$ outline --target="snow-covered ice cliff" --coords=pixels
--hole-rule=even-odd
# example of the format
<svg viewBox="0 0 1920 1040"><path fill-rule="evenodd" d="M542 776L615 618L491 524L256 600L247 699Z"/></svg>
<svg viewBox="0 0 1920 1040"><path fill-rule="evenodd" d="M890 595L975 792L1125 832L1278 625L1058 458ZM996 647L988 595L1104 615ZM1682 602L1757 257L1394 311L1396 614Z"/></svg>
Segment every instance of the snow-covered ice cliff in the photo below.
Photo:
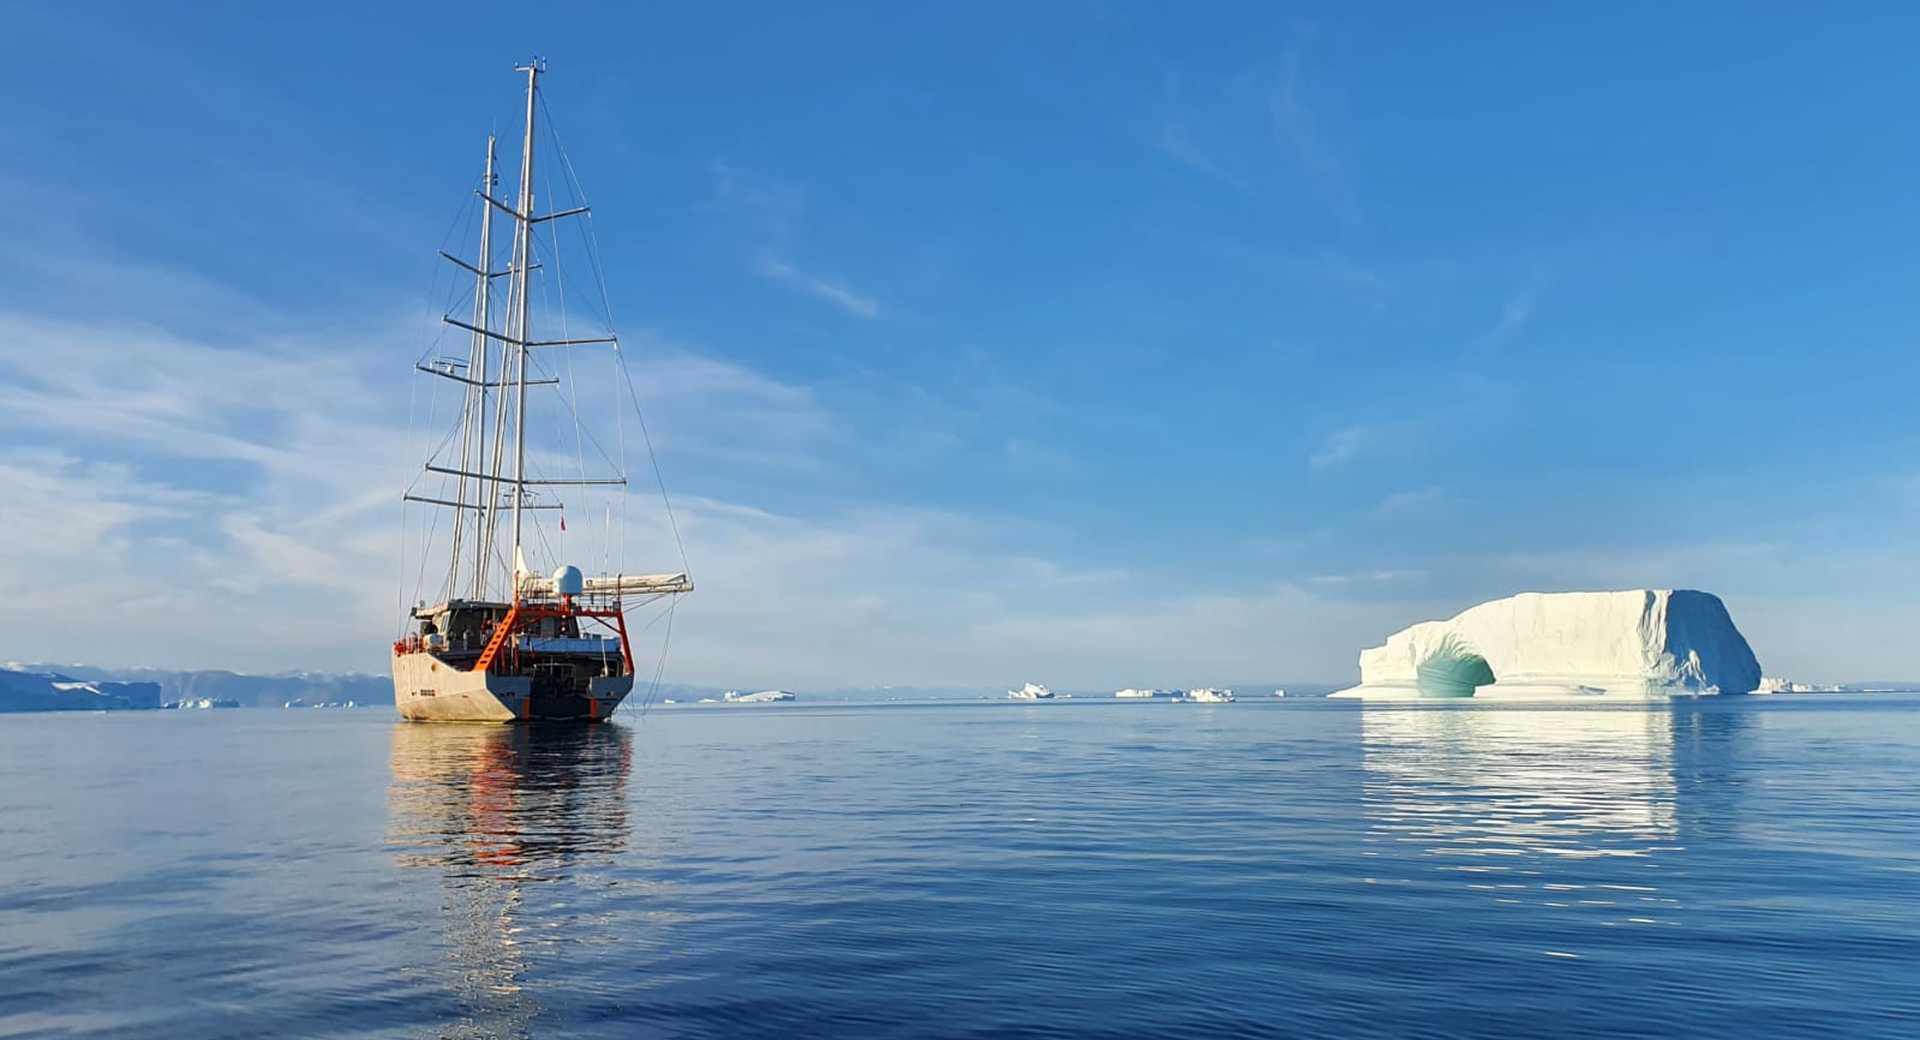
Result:
<svg viewBox="0 0 1920 1040"><path fill-rule="evenodd" d="M1640 590L1611 592L1527 593L1474 606L1448 620L1419 623L1390 636L1384 645L1360 653L1361 684L1331 696L1398 698L1427 697L1655 696L1750 692L1762 677L1757 660L1719 598L1696 590Z"/></svg>

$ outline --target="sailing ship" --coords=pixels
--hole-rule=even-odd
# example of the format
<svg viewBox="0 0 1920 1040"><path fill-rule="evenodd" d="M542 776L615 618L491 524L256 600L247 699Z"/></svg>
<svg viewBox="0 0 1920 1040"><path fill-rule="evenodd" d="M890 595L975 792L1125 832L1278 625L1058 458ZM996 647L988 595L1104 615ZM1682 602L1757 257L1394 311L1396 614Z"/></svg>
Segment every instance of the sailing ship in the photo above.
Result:
<svg viewBox="0 0 1920 1040"><path fill-rule="evenodd" d="M415 601L391 650L395 697L400 716L413 721L506 722L607 719L634 688L636 669L627 612L693 590L686 569L669 573L588 575L570 562L544 573L529 567L530 540L554 555L533 515L566 507L558 488L599 489L625 497L627 478L602 450L612 472L557 480L531 470L527 444L529 395L536 392L571 392L572 379L550 374L533 352L603 345L618 353L617 335L568 338L563 304L557 338L532 313L529 274L542 268L541 254L557 255L557 238L542 246L535 228L590 212L586 205L535 214L535 125L545 61L536 59L514 70L525 75L525 121L516 200L498 199L494 139L489 135L484 176L474 204L479 214L478 255L472 263L442 250L442 256L472 279L472 321L444 313L442 324L468 337L467 357L415 363L422 373L452 382L462 401L456 422L404 495L405 501L451 512L444 582L437 602ZM496 214L509 223L509 258L504 270L494 270ZM423 550L422 575L442 527L436 520ZM584 467L584 444L577 401L564 404L574 419ZM428 474L440 481L438 494L416 493ZM505 301L495 299L494 282L506 279Z"/></svg>

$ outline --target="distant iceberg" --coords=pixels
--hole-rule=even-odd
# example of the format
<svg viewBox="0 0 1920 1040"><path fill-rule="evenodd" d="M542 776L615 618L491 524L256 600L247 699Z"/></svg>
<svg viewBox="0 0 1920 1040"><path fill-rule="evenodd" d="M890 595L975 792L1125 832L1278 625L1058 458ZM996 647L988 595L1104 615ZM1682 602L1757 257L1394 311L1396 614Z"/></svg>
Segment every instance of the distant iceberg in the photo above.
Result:
<svg viewBox="0 0 1920 1040"><path fill-rule="evenodd" d="M222 709L236 709L242 706L237 700L229 698L197 697L189 697L172 702L167 706L176 709L201 710Z"/></svg>
<svg viewBox="0 0 1920 1040"><path fill-rule="evenodd" d="M1474 606L1448 620L1423 622L1391 635L1384 645L1360 652L1360 685L1331 694L1335 697L1396 699L1473 697L1481 699L1580 696L1645 697L1748 693L1760 684L1761 668L1719 597L1695 590L1641 590L1615 592L1523 594Z"/></svg>
<svg viewBox="0 0 1920 1040"><path fill-rule="evenodd" d="M1757 694L1822 693L1843 692L1843 687L1836 685L1818 685L1794 681L1785 678L1762 676L1758 686L1753 692Z"/></svg>
<svg viewBox="0 0 1920 1040"><path fill-rule="evenodd" d="M778 690L766 690L757 692L743 694L736 691L728 691L723 696L725 703L768 703L792 701L796 700L796 695L790 691Z"/></svg>

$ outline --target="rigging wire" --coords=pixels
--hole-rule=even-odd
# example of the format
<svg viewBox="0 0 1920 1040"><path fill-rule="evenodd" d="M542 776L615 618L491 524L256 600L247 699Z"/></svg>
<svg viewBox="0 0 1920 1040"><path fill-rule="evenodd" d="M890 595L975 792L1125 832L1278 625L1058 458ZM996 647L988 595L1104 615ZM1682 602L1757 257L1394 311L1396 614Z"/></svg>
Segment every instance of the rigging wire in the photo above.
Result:
<svg viewBox="0 0 1920 1040"><path fill-rule="evenodd" d="M658 459L633 382L626 355L617 339L612 348L620 360L620 369L643 436L657 485L682 564L683 573L691 570ZM586 240L589 263L594 274L608 327L613 327L611 302L604 270L597 245L597 235L591 211L583 214L583 236ZM577 198L584 204L586 196L569 155L559 139L556 122L541 96L541 104L547 118L548 131L567 177Z"/></svg>
<svg viewBox="0 0 1920 1040"><path fill-rule="evenodd" d="M610 466L614 467L620 477L625 478L627 474L586 426L573 402L563 396L561 400L562 405L574 419L576 430L582 433L588 443L593 443L601 458ZM542 377L559 378L559 372L547 369L536 357L530 355L534 370ZM582 475L585 476L584 463L582 458ZM569 350L577 348L561 348Z"/></svg>
<svg viewBox="0 0 1920 1040"><path fill-rule="evenodd" d="M577 409L573 406L577 399L572 351L568 349L565 355L566 375L566 393L564 397L573 413L576 444L576 456L580 478L585 479L583 426ZM557 228L552 234L551 253L554 265L554 285L558 296L561 327L561 340L570 339L569 324L569 312L566 301L564 271L560 245L561 236ZM547 173L549 196L557 198L552 186L551 169ZM627 474L620 472L620 477L624 480ZM544 295L545 281L544 277L542 282ZM577 203L576 197L570 200Z"/></svg>
<svg viewBox="0 0 1920 1040"><path fill-rule="evenodd" d="M593 211L589 210L582 214L580 236L601 304L601 316L614 339L612 351L620 369L620 382L624 382L643 441L647 447L647 460L653 469L653 478L660 492L660 506L666 510L666 523L674 535L674 549L679 552L682 575L692 569L687 562L687 548L680 534L680 520L674 516L674 503L666 491L666 474L660 473L660 458L653 444L653 434L647 430L647 415L639 405L639 393L634 386L634 375L620 346L612 318L612 298L607 289L607 273L599 255L599 235L593 224ZM680 608L680 596L666 597L666 626L653 672L653 678L639 707L639 715L644 721L660 690L660 680L666 672L666 665L674 637L674 617ZM587 205L588 195L561 140L558 121L553 116L544 94L540 94L540 107L547 120L547 134L553 143L553 151L561 157L561 168L575 205ZM626 411L618 402L619 388L612 388L620 454L617 470L626 479ZM620 558L626 558L626 509L629 494L624 491L617 496L620 503ZM555 230L553 250L559 258L559 230ZM596 439L593 445L604 458L608 451ZM574 413L574 429L582 430L579 413ZM661 620L659 615L640 631L645 631ZM572 357L568 356L568 377L572 372ZM553 183L549 172L549 195ZM559 270L559 259L555 259L555 269ZM586 464L582 450L582 468ZM568 403L568 411L572 411L572 403Z"/></svg>
<svg viewBox="0 0 1920 1040"><path fill-rule="evenodd" d="M441 253L451 252L447 247L458 237L462 242L469 236L477 210L471 204L472 200L462 200L440 243L439 249ZM437 253L434 258L427 299L430 304L440 296L440 279L445 259ZM461 280L449 277L446 299L440 310L440 314L449 314L465 299L455 299L455 293L459 291ZM416 363L424 362L443 342L449 326L441 322ZM470 285L466 290L469 295L472 290ZM487 204L481 199L481 205Z"/></svg>
<svg viewBox="0 0 1920 1040"><path fill-rule="evenodd" d="M549 560L557 564L561 562L561 558L555 553L547 539L545 531L537 521L531 525L534 535L539 539L541 549Z"/></svg>
<svg viewBox="0 0 1920 1040"><path fill-rule="evenodd" d="M586 479L582 433L584 422L575 406L573 377L571 361L571 347L559 348L567 352L568 366L565 380L558 383L563 389L558 392L560 403L572 417L574 426L577 449L577 462L580 479ZM562 339L568 339L564 306L564 281L558 268L557 253L554 257L555 279L562 300L561 311ZM543 308L548 301L546 271L547 265L543 263L539 269L542 273L540 284ZM560 431L559 416L552 416L556 443L563 443L564 438L559 436ZM546 375L547 369L529 354L536 371ZM591 487L582 487L581 494L591 497ZM561 501L561 514L563 519L565 502ZM537 237L532 245L539 247ZM564 549L565 539L560 539ZM562 562L556 555L555 562Z"/></svg>
<svg viewBox="0 0 1920 1040"><path fill-rule="evenodd" d="M398 500L400 515L400 546L402 551L396 553L397 572L395 578L396 608L396 639L404 636L408 617L405 601L405 578L406 564L404 549L408 543L406 527L408 504L404 493ZM412 442L415 407L418 385L417 381L409 379L409 398L407 444Z"/></svg>
<svg viewBox="0 0 1920 1040"><path fill-rule="evenodd" d="M406 602L406 560L403 552L397 554L396 595L396 634L404 635L407 625L408 612ZM440 241L440 247L443 252L461 229L463 218L470 224L474 211L468 200L463 199L457 204ZM406 443L411 444L416 431L418 380L409 380L409 401ZM432 260L426 297L430 304L439 294L439 283L443 260L437 254ZM400 520L400 546L407 546L407 502L403 494L399 502ZM444 337L447 326L441 323L420 357L421 361L432 354ZM420 429L422 433L431 427L432 403L438 399L430 393L430 412L428 421ZM417 475L407 488L408 493L418 481ZM423 546L422 561L422 575L426 551ZM416 582L416 593L423 577Z"/></svg>
<svg viewBox="0 0 1920 1040"><path fill-rule="evenodd" d="M414 598L419 601L421 592L424 588L424 574L428 559L431 554L433 539L437 533L439 513L436 509L426 533L420 556L419 569L414 589ZM433 424L434 416L437 412L438 394L433 392L429 396L429 413L426 425L429 429ZM442 443L442 448L452 435L450 431L447 437ZM436 458L440 449L436 449L434 454ZM446 484L443 478L442 487Z"/></svg>
<svg viewBox="0 0 1920 1040"><path fill-rule="evenodd" d="M641 704L640 711L640 718L643 722L654 703L662 680L669 656L673 623L680 598L676 595L668 597L668 605L664 613L666 624L661 651L646 695Z"/></svg>
<svg viewBox="0 0 1920 1040"><path fill-rule="evenodd" d="M477 211L470 199L463 199L457 204L440 241L440 251L445 253L456 238L464 240L470 231ZM403 551L397 559L396 601L397 633L405 634L408 616L405 575L407 562ZM424 569L438 525L438 513L424 533L414 591L416 600L424 584ZM415 363L422 364L440 348L450 327L441 321ZM418 381L410 379L407 443L411 443L416 430ZM426 298L430 303L440 296L440 282L443 258L437 255L433 259ZM455 299L461 281L449 278L446 298L439 312L449 314L465 298ZM400 503L400 543L403 547L410 543L407 534L408 503L403 494ZM429 391L429 417L418 429L424 434L431 430L437 409L438 393ZM437 458L452 436L451 431L429 455L430 460ZM404 492L411 493L421 478L417 473Z"/></svg>
<svg viewBox="0 0 1920 1040"><path fill-rule="evenodd" d="M625 355L621 353L621 370L654 470L657 484L681 560L683 573L690 571L685 549L667 491L664 480L630 373L625 362ZM615 344L617 354L619 344Z"/></svg>

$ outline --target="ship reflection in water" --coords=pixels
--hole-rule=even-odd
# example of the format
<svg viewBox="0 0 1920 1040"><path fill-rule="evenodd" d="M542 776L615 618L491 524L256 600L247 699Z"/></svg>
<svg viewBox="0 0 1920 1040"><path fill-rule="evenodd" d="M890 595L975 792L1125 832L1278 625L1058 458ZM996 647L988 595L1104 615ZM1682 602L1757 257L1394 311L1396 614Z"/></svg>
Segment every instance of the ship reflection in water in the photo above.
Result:
<svg viewBox="0 0 1920 1040"><path fill-rule="evenodd" d="M592 923L564 913L573 884L598 884L597 873L625 848L629 829L627 790L632 758L630 735L621 725L475 726L399 723L392 733L389 842L401 866L438 872L443 886L440 958L451 994L460 1004L460 1018L434 1035L523 1035L541 1007L529 991L532 951L548 943L591 941ZM542 934L563 922L566 935Z"/></svg>
<svg viewBox="0 0 1920 1040"><path fill-rule="evenodd" d="M1364 777L1362 795L1371 843L1390 842L1415 846L1424 856L1412 860L1395 850L1394 858L1485 891L1497 901L1606 910L1636 924L1656 923L1678 903L1661 895L1665 854L1680 852L1700 830L1731 830L1739 791L1717 781L1740 749L1748 713L1656 702L1648 704L1568 707L1431 705L1367 706L1362 715Z"/></svg>

